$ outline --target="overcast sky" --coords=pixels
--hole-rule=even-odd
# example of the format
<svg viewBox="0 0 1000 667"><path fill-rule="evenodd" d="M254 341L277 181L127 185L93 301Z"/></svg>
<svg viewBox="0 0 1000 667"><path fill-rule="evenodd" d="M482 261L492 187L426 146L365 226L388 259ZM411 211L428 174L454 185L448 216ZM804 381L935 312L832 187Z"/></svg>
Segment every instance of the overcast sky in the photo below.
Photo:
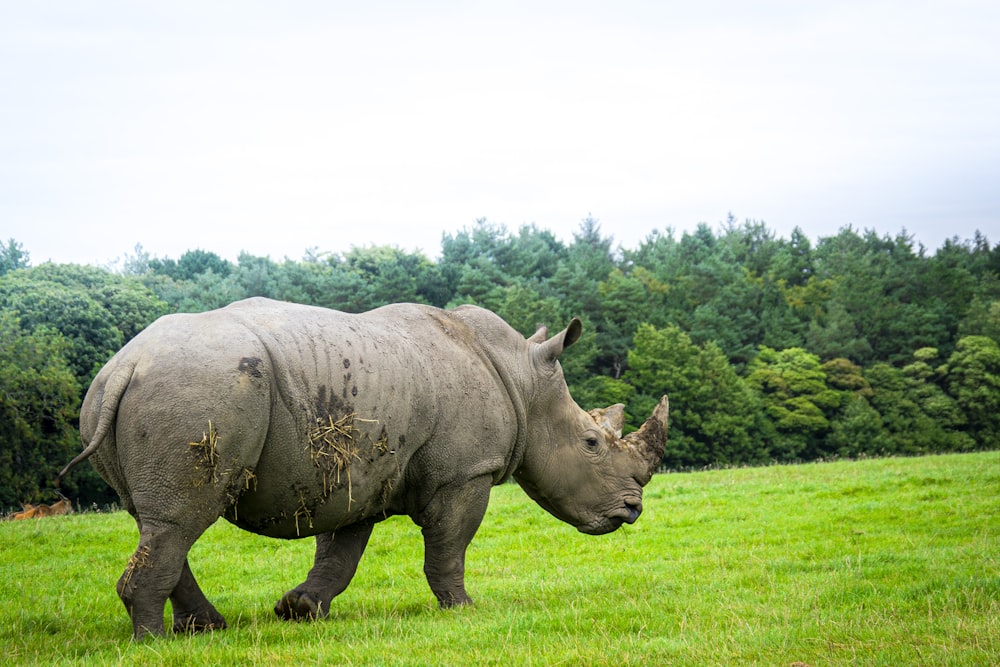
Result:
<svg viewBox="0 0 1000 667"><path fill-rule="evenodd" d="M814 240L847 225L893 235L905 229L932 251L952 235L970 239L977 229L1000 243L1000 4L994 0L929 2L673 1L336 2L0 0L0 238L20 241L36 265L44 261L106 264L142 245L152 256L177 258L187 249L204 248L234 261L240 252L299 260L308 248L341 253L355 246L390 244L436 256L443 233L454 233L484 217L513 230L531 222L568 242L589 213L617 243L634 248L655 229L691 230L701 221L716 227L728 214L763 221L781 237L798 225Z"/></svg>

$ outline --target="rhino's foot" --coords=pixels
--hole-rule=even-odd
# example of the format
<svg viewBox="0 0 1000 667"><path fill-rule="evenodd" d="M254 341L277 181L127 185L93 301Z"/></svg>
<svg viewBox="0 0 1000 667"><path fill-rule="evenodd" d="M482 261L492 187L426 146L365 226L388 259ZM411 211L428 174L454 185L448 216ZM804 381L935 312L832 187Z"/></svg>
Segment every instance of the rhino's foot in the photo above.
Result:
<svg viewBox="0 0 1000 667"><path fill-rule="evenodd" d="M274 608L276 615L286 620L312 620L326 617L329 611L322 602L316 599L309 592L293 590L286 593L276 604Z"/></svg>
<svg viewBox="0 0 1000 667"><path fill-rule="evenodd" d="M173 632L176 634L185 633L189 634L219 630L227 628L227 624L223 616L213 609L207 611L198 613L174 615Z"/></svg>
<svg viewBox="0 0 1000 667"><path fill-rule="evenodd" d="M470 605L474 604L472 599L463 591L456 592L449 592L436 595L440 608L445 609Z"/></svg>

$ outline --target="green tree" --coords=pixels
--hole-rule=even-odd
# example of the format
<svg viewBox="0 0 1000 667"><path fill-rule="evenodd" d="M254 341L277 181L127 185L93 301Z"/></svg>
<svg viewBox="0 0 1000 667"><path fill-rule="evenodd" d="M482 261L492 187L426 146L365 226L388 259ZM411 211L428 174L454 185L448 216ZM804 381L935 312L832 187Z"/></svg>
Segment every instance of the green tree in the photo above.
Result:
<svg viewBox="0 0 1000 667"><path fill-rule="evenodd" d="M782 242L776 240L773 231L769 229L763 221L747 220L741 225L737 224L734 216L730 213L724 225L720 243L727 246L727 254L750 274L756 277L767 276L782 249Z"/></svg>
<svg viewBox="0 0 1000 667"><path fill-rule="evenodd" d="M831 281L830 303L826 309L830 317L834 315L832 304L838 304L837 322L823 342L837 341L839 329L850 336L848 340L860 342L850 349L833 350L833 356L850 356L856 362L867 365L879 359L899 364L906 363L913 351L922 347L941 347L949 344L950 338L946 322L947 306L930 286L926 278L929 262L922 247L914 248L913 239L904 233L893 237L879 237L873 230L860 235L850 228L844 228L837 236L821 239L814 254L817 276ZM853 356L864 349L867 344L871 352L860 358ZM810 347L826 358L826 354L811 343ZM816 337L811 342L821 342Z"/></svg>
<svg viewBox="0 0 1000 667"><path fill-rule="evenodd" d="M269 257L262 257L243 252L239 256L237 266L233 274L236 283L239 287L241 294L240 298L259 296L271 298L279 298L279 287L278 282L279 266Z"/></svg>
<svg viewBox="0 0 1000 667"><path fill-rule="evenodd" d="M632 338L640 324L647 323L655 315L657 298L665 290L645 268L637 267L627 275L616 268L597 286L600 300L598 327L598 345L601 351L600 357L596 360L599 365L596 371L619 379L627 364L628 354Z"/></svg>
<svg viewBox="0 0 1000 667"><path fill-rule="evenodd" d="M598 408L605 408L619 403L626 406L626 433L634 430L650 415L632 414L629 409L636 394L635 388L627 382L602 375L592 375L581 382L574 384L567 379L571 395L580 406L587 410Z"/></svg>
<svg viewBox="0 0 1000 667"><path fill-rule="evenodd" d="M160 297L172 304L172 311L191 313L202 312L223 307L246 296L244 289L238 282L234 273L224 277L208 269L187 280L173 280L165 276L156 276L156 286L150 285Z"/></svg>
<svg viewBox="0 0 1000 667"><path fill-rule="evenodd" d="M156 318L169 311L167 304L158 298L139 280L130 276L117 275L101 268L68 264L44 263L26 273L31 281L56 283L75 291L82 291L107 311L111 324L121 332L125 343Z"/></svg>
<svg viewBox="0 0 1000 667"><path fill-rule="evenodd" d="M761 345L759 354L748 367L747 384L756 391L767 415L773 423L777 436L772 446L772 454L779 460L816 459L828 454L824 441L831 427L830 418L841 405L841 393L827 385L827 375L820 363L819 357L800 348L791 348L779 351Z"/></svg>
<svg viewBox="0 0 1000 667"><path fill-rule="evenodd" d="M958 332L961 337L973 335L980 335L989 337L996 341L1000 342L1000 299L993 300L978 293L972 300L958 328Z"/></svg>
<svg viewBox="0 0 1000 667"><path fill-rule="evenodd" d="M65 359L70 344L57 332L41 325L26 331L11 311L0 310L0 507L7 508L23 502L53 501L55 495L50 485L60 467L74 456L79 440L74 424L78 416L80 388Z"/></svg>
<svg viewBox="0 0 1000 667"><path fill-rule="evenodd" d="M882 416L871 404L868 398L857 394L849 393L844 396L842 406L837 418L832 421L830 432L827 437L826 448L829 452L843 458L858 458L863 456L882 455L892 452L895 448L891 438L884 430Z"/></svg>
<svg viewBox="0 0 1000 667"><path fill-rule="evenodd" d="M836 358L822 364L821 369L824 373L826 385L836 391L849 392L864 398L870 398L872 394L871 386L865 378L861 367L844 358Z"/></svg>
<svg viewBox="0 0 1000 667"><path fill-rule="evenodd" d="M760 340L755 342L777 349L803 346L807 322L793 307L788 297L785 283L769 275L757 280L759 292L759 318Z"/></svg>
<svg viewBox="0 0 1000 667"><path fill-rule="evenodd" d="M562 316L559 302L554 297L542 298L537 291L526 284L519 282L502 289L495 312L515 329L527 337L535 333L539 326L546 325L553 334L569 323Z"/></svg>
<svg viewBox="0 0 1000 667"><path fill-rule="evenodd" d="M37 267L16 271L0 277L0 307L15 313L24 329L31 330L43 326L59 331L71 344L65 356L82 387L86 387L97 370L126 342L169 308L136 278L118 276L102 269L73 265L59 265L47 263Z"/></svg>
<svg viewBox="0 0 1000 667"><path fill-rule="evenodd" d="M504 226L490 223L481 218L472 229L466 229L453 236L446 234L443 238L439 275L450 290L451 304L474 303L487 307L497 304L503 298L499 291L516 283L537 291L555 274L568 255L566 247L549 232L534 225L523 225L516 235L511 235Z"/></svg>
<svg viewBox="0 0 1000 667"><path fill-rule="evenodd" d="M594 218L589 216L583 220L574 234L572 243L567 250L566 259L572 264L581 267L589 278L597 282L605 279L616 266L615 254L613 250L614 238L603 234L600 222Z"/></svg>
<svg viewBox="0 0 1000 667"><path fill-rule="evenodd" d="M712 341L719 345L730 361L740 370L756 355L756 349L763 337L761 314L762 286L745 268L741 275L730 275L709 301L694 307L690 335L696 343Z"/></svg>
<svg viewBox="0 0 1000 667"><path fill-rule="evenodd" d="M0 300L4 309L18 316L22 327L30 331L44 327L59 331L71 345L65 355L74 374L83 386L87 386L98 369L123 345L124 339L122 332L115 327L107 311L85 291L45 280L30 280L24 275L12 275L0 285Z"/></svg>
<svg viewBox="0 0 1000 667"><path fill-rule="evenodd" d="M870 404L873 393L871 385L864 376L862 368L845 358L836 358L822 364L827 386L840 393L840 406L830 418L831 426L824 445L825 453L847 458L856 458L861 456L882 454L893 449L891 440L883 428L881 415Z"/></svg>
<svg viewBox="0 0 1000 667"><path fill-rule="evenodd" d="M965 432L966 418L956 400L947 394L941 385L945 382L944 368L935 368L933 365L939 357L939 351L935 348L921 348L914 353L912 362L903 367L902 372L907 380L909 398L919 407L920 413L917 419L916 430L920 434L923 446L930 452L945 452L968 451L976 448L974 440Z"/></svg>
<svg viewBox="0 0 1000 667"><path fill-rule="evenodd" d="M0 242L0 277L14 270L28 268L30 265L30 255L24 250L23 245L10 238L5 245Z"/></svg>
<svg viewBox="0 0 1000 667"><path fill-rule="evenodd" d="M497 267L484 257L477 257L468 263L463 269L459 277L451 300L447 306L452 307L464 304L473 304L494 310L503 298L503 289L509 285L507 277L500 273Z"/></svg>
<svg viewBox="0 0 1000 667"><path fill-rule="evenodd" d="M599 222L589 216L581 223L565 253L565 259L559 262L553 275L539 287L541 295L556 298L561 305L561 314L566 322L572 317L580 317L586 325L586 330L594 334L596 348L591 356L593 375L619 376L625 361L625 351L637 322L622 326L609 317L608 310L618 308L620 303L607 297L607 285L617 268L612 247L613 239L602 234ZM632 305L646 311L653 309L648 302L641 301Z"/></svg>
<svg viewBox="0 0 1000 667"><path fill-rule="evenodd" d="M872 390L871 405L881 416L885 437L878 442L884 449L865 452L880 455L917 455L938 452L967 450L973 447L972 441L962 429L964 418L954 403L932 380L940 373L932 369L927 362L936 354L936 350L918 350L916 361L901 369L883 362L876 363L864 371Z"/></svg>
<svg viewBox="0 0 1000 667"><path fill-rule="evenodd" d="M210 271L216 275L224 278L233 271L233 265L215 253L199 249L185 251L176 261L168 258L164 259L148 259L144 262L152 272L168 276L177 281L193 280L196 276Z"/></svg>
<svg viewBox="0 0 1000 667"><path fill-rule="evenodd" d="M369 287L370 295L369 309L392 303L403 302L427 303L438 306L444 306L452 296L444 279L437 266L420 253L409 253L392 246L372 246L363 248L355 247L343 256L344 267L360 276Z"/></svg>
<svg viewBox="0 0 1000 667"><path fill-rule="evenodd" d="M374 300L372 287L359 272L352 270L339 255L320 256L316 255L299 262L285 260L277 276L278 297L283 300L334 309L354 313L364 312Z"/></svg>
<svg viewBox="0 0 1000 667"><path fill-rule="evenodd" d="M445 234L442 239L442 250L439 264L441 274L453 296L453 301L482 304L493 299L488 296L493 288L506 286L508 278L500 264L510 242L506 227L490 223L485 219L478 219L472 229L464 229L455 235Z"/></svg>
<svg viewBox="0 0 1000 667"><path fill-rule="evenodd" d="M768 273L783 284L791 287L804 286L812 277L815 273L812 245L809 239L800 228L796 225L787 241L782 239L777 242L778 248L767 268Z"/></svg>
<svg viewBox="0 0 1000 667"><path fill-rule="evenodd" d="M968 430L979 449L992 449L1000 447L1000 346L995 339L984 336L967 336L958 341L955 352L950 356L943 371L947 379L948 394L957 401L967 420Z"/></svg>
<svg viewBox="0 0 1000 667"><path fill-rule="evenodd" d="M568 257L568 250L550 231L539 229L535 224L521 226L516 237L511 237L505 246L502 255L498 258L500 267L506 275L522 279L532 285L537 286L554 275L560 263Z"/></svg>
<svg viewBox="0 0 1000 667"><path fill-rule="evenodd" d="M674 325L660 329L644 324L639 327L634 338L634 349L629 353L628 370L622 378L635 387L637 393L629 405L631 414L642 417L650 415L660 395L668 394L671 402L671 420L664 462L672 468L685 468L743 463L759 463L769 459L769 451L759 436L761 425L756 397L729 364L721 350L712 342L696 346L687 334Z"/></svg>
<svg viewBox="0 0 1000 667"><path fill-rule="evenodd" d="M807 347L823 359L846 358L859 363L872 358L873 352L871 345L854 318L840 301L831 301L826 306L825 312L819 317L810 321L805 338Z"/></svg>
<svg viewBox="0 0 1000 667"><path fill-rule="evenodd" d="M141 278L152 272L150 264L153 260L149 252L145 250L141 244L136 244L134 250L133 254L126 253L122 261L122 266L121 271L122 275Z"/></svg>
<svg viewBox="0 0 1000 667"><path fill-rule="evenodd" d="M922 272L921 279L926 283L928 291L938 300L944 312L944 319L950 339L954 339L960 325L969 313L974 304L982 295L979 289L982 272L979 267L981 254L988 253L989 246L984 239L982 245L973 245L969 242L960 242L956 239L948 239L928 261ZM944 351L946 357L955 348L950 344Z"/></svg>

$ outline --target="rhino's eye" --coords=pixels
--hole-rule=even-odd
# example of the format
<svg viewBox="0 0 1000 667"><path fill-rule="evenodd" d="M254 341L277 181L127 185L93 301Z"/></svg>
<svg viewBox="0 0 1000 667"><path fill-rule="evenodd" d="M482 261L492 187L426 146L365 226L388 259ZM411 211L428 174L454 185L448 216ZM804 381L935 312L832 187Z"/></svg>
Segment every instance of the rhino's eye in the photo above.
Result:
<svg viewBox="0 0 1000 667"><path fill-rule="evenodd" d="M599 445L599 440L595 437L587 437L585 440L587 447L591 449L597 449Z"/></svg>

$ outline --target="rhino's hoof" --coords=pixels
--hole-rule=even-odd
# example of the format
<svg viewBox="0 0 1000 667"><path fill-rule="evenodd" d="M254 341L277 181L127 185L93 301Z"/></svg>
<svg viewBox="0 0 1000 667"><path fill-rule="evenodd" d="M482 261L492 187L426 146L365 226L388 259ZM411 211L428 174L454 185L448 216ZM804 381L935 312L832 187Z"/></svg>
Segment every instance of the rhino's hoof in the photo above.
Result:
<svg viewBox="0 0 1000 667"><path fill-rule="evenodd" d="M175 634L186 633L190 634L195 633L215 631L227 628L227 624L224 618L218 612L214 612L198 615L193 614L174 618L173 631Z"/></svg>
<svg viewBox="0 0 1000 667"><path fill-rule="evenodd" d="M323 607L322 602L315 600L308 592L288 591L276 604L274 609L277 616L286 620L312 620L326 616L327 612Z"/></svg>
<svg viewBox="0 0 1000 667"><path fill-rule="evenodd" d="M474 604L472 599L463 591L459 593L450 593L442 594L437 596L440 609L446 609L470 605Z"/></svg>

